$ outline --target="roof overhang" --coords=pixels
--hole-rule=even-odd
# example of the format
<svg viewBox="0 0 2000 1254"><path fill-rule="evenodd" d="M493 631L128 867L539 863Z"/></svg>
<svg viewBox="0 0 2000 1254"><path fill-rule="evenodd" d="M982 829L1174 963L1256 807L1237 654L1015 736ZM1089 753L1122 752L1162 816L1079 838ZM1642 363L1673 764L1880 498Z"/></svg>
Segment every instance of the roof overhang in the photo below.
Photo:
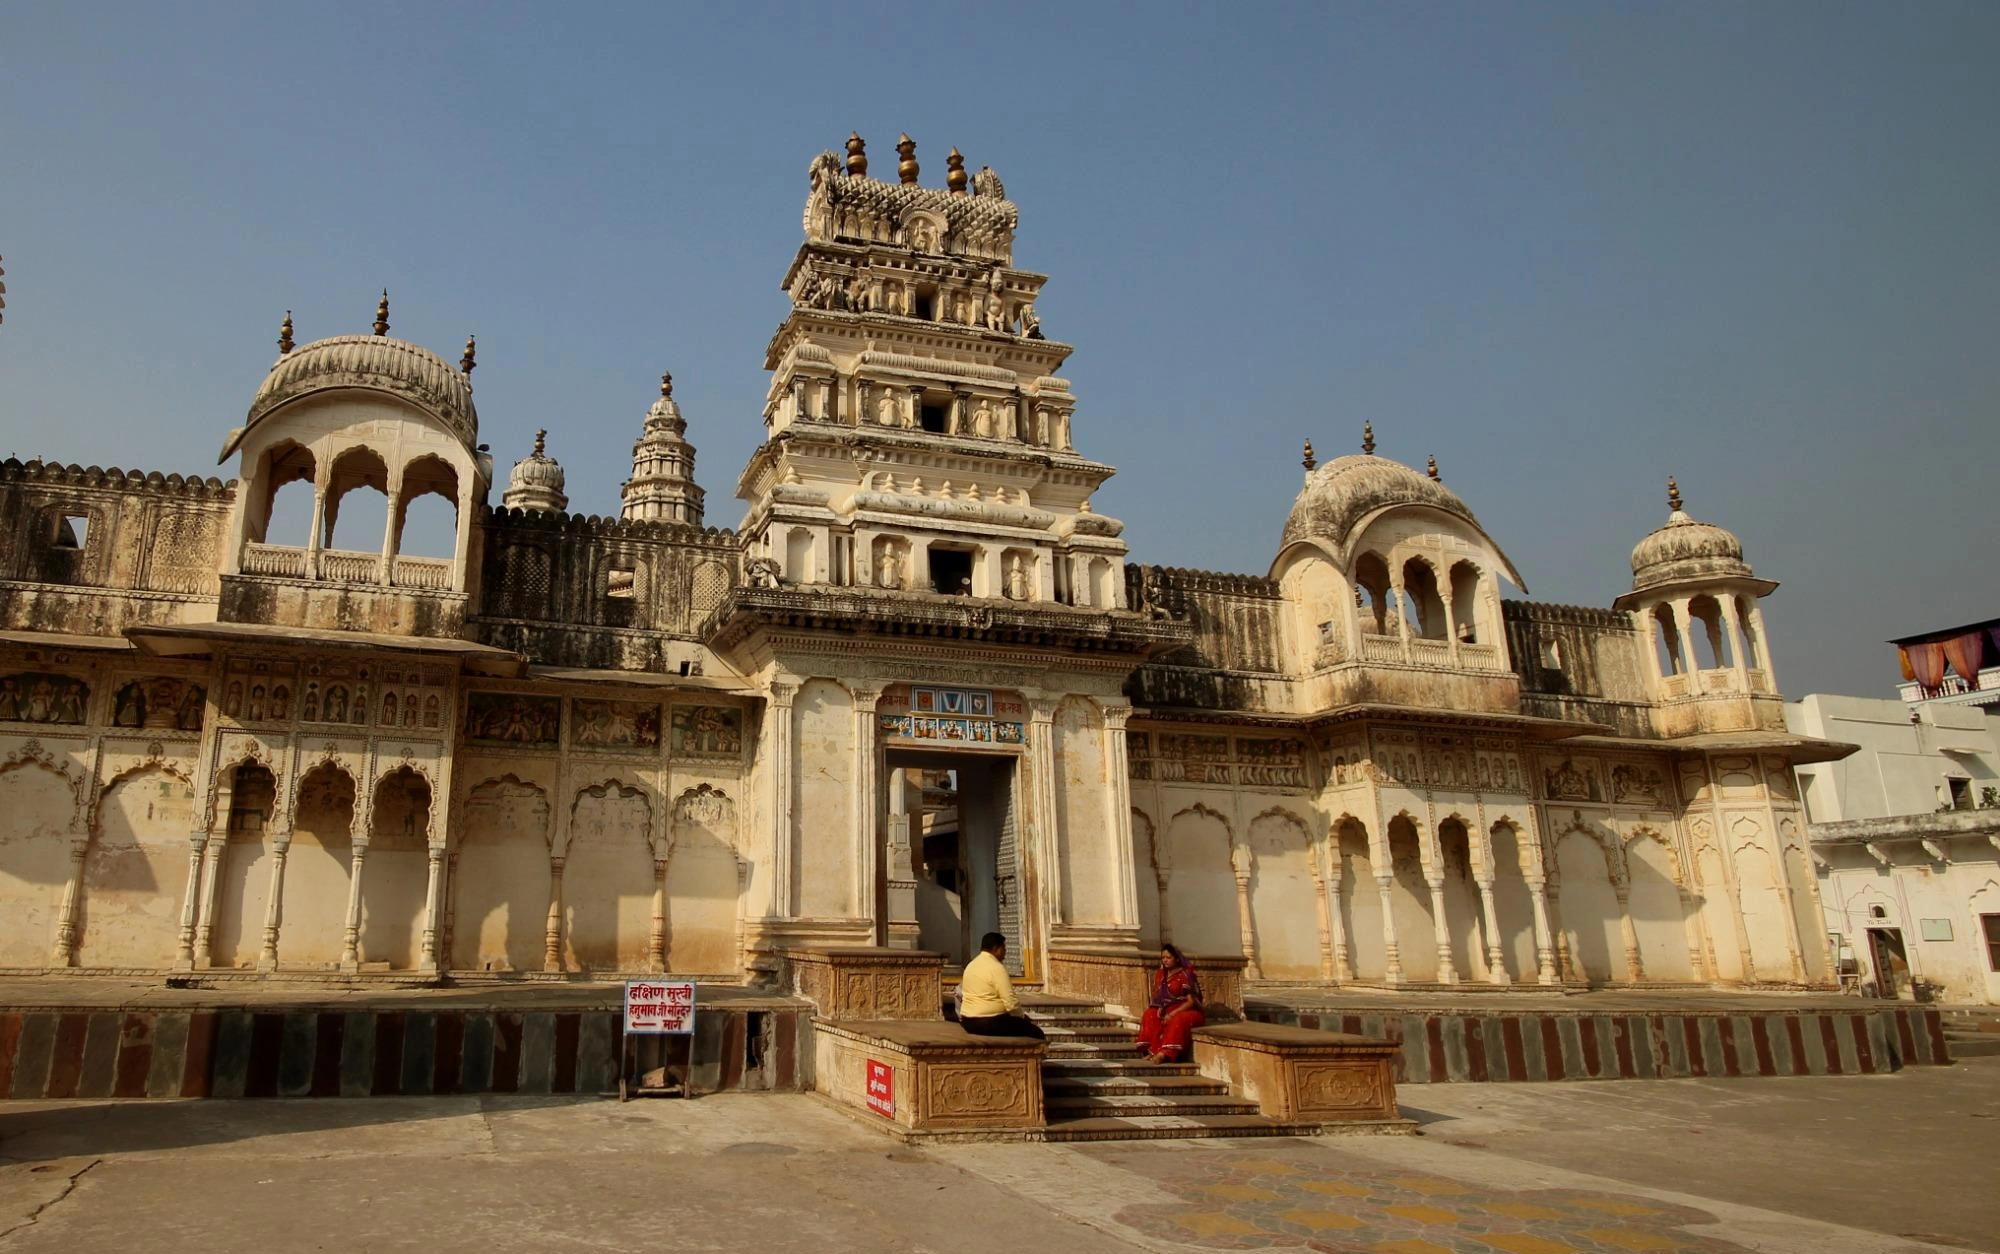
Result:
<svg viewBox="0 0 2000 1254"><path fill-rule="evenodd" d="M1840 760L1860 750L1858 745L1780 732L1752 732L1709 733L1662 739L1646 739L1591 735L1580 737L1573 742L1578 747L1627 750L1640 749L1711 753L1744 752L1784 754L1793 765Z"/></svg>
<svg viewBox="0 0 2000 1254"><path fill-rule="evenodd" d="M467 673L500 677L518 677L526 672L526 657L514 651L455 638L407 636L242 623L211 622L188 624L155 625L127 628L126 635L134 647L147 654L162 657L211 657L217 648L254 646L411 654L458 662Z"/></svg>
<svg viewBox="0 0 2000 1254"><path fill-rule="evenodd" d="M120 637L92 636L20 630L0 630L0 643L43 648L94 650L118 652L129 652L135 647L130 641Z"/></svg>

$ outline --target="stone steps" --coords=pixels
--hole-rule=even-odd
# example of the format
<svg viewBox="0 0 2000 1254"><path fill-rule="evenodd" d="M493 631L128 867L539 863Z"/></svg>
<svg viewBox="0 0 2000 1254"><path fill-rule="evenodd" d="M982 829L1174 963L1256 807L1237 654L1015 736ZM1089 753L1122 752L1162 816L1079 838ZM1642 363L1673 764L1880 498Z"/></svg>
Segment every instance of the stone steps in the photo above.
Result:
<svg viewBox="0 0 2000 1254"><path fill-rule="evenodd" d="M1051 1098L1058 1096L1166 1094L1226 1094L1229 1088L1221 1081L1197 1075L1153 1075L1133 1073L1112 1073L1088 1076L1079 1076L1044 1072L1044 1091Z"/></svg>
<svg viewBox="0 0 2000 1254"><path fill-rule="evenodd" d="M1158 1139L1190 1139L1316 1135L1320 1130L1317 1125L1287 1124L1258 1115L1203 1115L1199 1116L1143 1116L1131 1117L1095 1116L1059 1121L1051 1118L1043 1138L1049 1142L1071 1142Z"/></svg>
<svg viewBox="0 0 2000 1254"><path fill-rule="evenodd" d="M1956 1029L1948 1025L1943 1033L1947 1049L1953 1060L1975 1057L2000 1056L2000 1032Z"/></svg>
<svg viewBox="0 0 2000 1254"><path fill-rule="evenodd" d="M1045 1103L1047 1118L1051 1123L1094 1117L1221 1116L1258 1115L1255 1102L1229 1095L1226 1091L1219 1093L1151 1092L1123 1094L1048 1095Z"/></svg>

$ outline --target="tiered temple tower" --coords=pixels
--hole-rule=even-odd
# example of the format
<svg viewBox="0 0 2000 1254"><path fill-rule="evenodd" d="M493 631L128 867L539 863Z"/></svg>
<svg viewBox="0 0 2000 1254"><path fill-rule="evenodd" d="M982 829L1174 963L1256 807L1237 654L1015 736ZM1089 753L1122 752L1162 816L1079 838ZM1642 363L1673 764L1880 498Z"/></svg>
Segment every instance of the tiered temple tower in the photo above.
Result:
<svg viewBox="0 0 2000 1254"><path fill-rule="evenodd" d="M672 374L662 375L659 398L646 414L642 436L633 447L633 475L622 487L622 515L626 520L663 521L699 526L703 523L704 492L694 481L695 447L685 439L686 424L677 402L672 399Z"/></svg>
<svg viewBox="0 0 2000 1254"><path fill-rule="evenodd" d="M794 307L766 350L772 383L764 413L768 439L744 470L737 493L751 505L742 533L786 585L846 585L1103 608L1124 605L1122 524L1091 512L1088 499L1114 469L1077 455L1072 444L1073 395L1057 371L1071 347L1043 337L1034 305L1046 276L1013 267L1011 250L1019 214L990 168L969 177L954 148L945 188L920 187L914 142L902 137L897 183L870 178L862 139L850 137L845 165L830 151L812 162L802 245L783 281Z"/></svg>

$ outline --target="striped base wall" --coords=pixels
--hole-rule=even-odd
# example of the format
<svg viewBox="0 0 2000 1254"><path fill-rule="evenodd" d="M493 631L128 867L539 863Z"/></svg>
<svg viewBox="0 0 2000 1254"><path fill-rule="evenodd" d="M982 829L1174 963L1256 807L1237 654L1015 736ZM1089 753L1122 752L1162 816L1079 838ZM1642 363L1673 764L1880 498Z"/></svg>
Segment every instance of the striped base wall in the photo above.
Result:
<svg viewBox="0 0 2000 1254"><path fill-rule="evenodd" d="M1940 1013L1923 1007L1746 1013L1624 1014L1381 1012L1316 1011L1252 1002L1246 1016L1255 1021L1385 1038L1402 1044L1395 1073L1398 1084L1497 1081L1870 1074L1896 1071L1907 1065L1949 1063Z"/></svg>
<svg viewBox="0 0 2000 1254"><path fill-rule="evenodd" d="M616 1089L622 1041L619 1011L350 1011L305 1009L280 1011L212 1010L181 1011L121 1010L0 1012L0 1097L15 1099L127 1098L340 1097L469 1093L594 1094ZM695 1092L800 1088L798 1058L802 1013L795 1011L713 1011L696 1016L692 1084ZM633 1052L639 1068L664 1062L665 1038L635 1039Z"/></svg>

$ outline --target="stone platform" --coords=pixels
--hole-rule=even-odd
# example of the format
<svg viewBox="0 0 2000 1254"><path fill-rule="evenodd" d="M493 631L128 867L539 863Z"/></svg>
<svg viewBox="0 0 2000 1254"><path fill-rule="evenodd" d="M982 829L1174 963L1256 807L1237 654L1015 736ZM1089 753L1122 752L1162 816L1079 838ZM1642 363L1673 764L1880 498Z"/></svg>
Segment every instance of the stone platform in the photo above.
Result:
<svg viewBox="0 0 2000 1254"><path fill-rule="evenodd" d="M1951 1061L1939 1011L1931 1006L1833 995L1620 990L1572 994L1537 992L1389 992L1263 988L1245 991L1247 1020L1385 1039L1398 1044L1394 1079L1399 1083L1873 1074Z"/></svg>
<svg viewBox="0 0 2000 1254"><path fill-rule="evenodd" d="M0 981L0 1098L343 1097L501 1092L586 1094L616 1091L622 1050L622 983L522 981L419 987L356 979L333 985L224 979L171 988L161 979L41 978ZM699 991L690 1080L693 1092L799 1088L801 1032L809 1007L795 999L732 986L703 984ZM634 1063L644 1068L683 1060L666 1038L645 1037L634 1042Z"/></svg>

